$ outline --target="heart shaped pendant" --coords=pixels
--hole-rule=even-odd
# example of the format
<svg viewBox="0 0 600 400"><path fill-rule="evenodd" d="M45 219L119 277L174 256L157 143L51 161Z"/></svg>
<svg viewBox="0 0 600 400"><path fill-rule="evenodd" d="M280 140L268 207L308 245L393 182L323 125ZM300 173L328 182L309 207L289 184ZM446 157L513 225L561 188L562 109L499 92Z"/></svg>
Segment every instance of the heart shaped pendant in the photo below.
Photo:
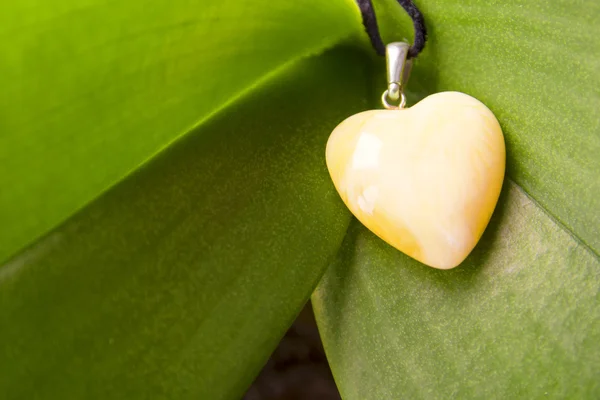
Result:
<svg viewBox="0 0 600 400"><path fill-rule="evenodd" d="M505 145L500 125L491 111L483 104L474 98L459 92L443 92L428 97L409 109L367 111L351 116L334 129L327 143L326 158L329 171L336 188L347 207L370 230L394 247L421 262L434 268L449 269L459 265L475 247L490 219L498 199L503 182L505 167Z"/></svg>

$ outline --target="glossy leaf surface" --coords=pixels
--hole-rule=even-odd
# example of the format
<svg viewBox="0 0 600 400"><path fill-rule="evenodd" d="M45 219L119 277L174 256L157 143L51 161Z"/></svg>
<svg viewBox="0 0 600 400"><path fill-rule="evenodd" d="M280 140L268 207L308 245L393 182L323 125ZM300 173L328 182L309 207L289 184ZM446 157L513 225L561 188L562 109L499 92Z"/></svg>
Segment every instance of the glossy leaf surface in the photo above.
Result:
<svg viewBox="0 0 600 400"><path fill-rule="evenodd" d="M254 87L259 82L286 65L334 45L356 30L358 15L350 0L285 2L223 0L195 2L181 0L153 1L62 0L49 2L44 0L4 1L0 5L0 149L0 222L0 262L58 224L173 141Z"/></svg>
<svg viewBox="0 0 600 400"><path fill-rule="evenodd" d="M572 2L418 1L430 27L430 43L414 67L409 85L415 98L443 90L460 90L481 99L496 114L503 128L507 144L508 180L492 223L473 254L458 269L446 272L430 270L389 247L356 223L352 227L336 262L331 266L313 298L319 325L336 381L345 399L416 398L594 398L599 396L600 340L600 261L598 255L600 247L600 128L596 112L600 104L600 32L594 17L600 14L600 5L593 1ZM411 30L407 20L394 1L378 3L381 16L389 39L397 26L404 26L400 38Z"/></svg>
<svg viewBox="0 0 600 400"><path fill-rule="evenodd" d="M323 153L327 133L344 117L366 108L366 84L379 94L385 85L383 61L375 74L364 68L368 56L338 51L303 64L298 61L363 31L353 0L289 2L229 1L112 2L100 0L46 2L31 0L0 4L0 155L0 260L7 260L0 268L0 392L8 398L239 398L308 296L341 242L349 219L326 176ZM599 397L599 366L600 138L597 111L600 107L600 32L596 21L600 6L596 1L444 1L416 1L426 16L430 34L429 46L416 63L409 86L414 99L441 90L459 90L479 98L493 110L503 126L508 150L508 177L498 210L480 245L461 268L448 272L430 270L397 253L355 223L314 298L325 347L344 399L395 398L476 398ZM382 0L376 4L386 41L410 36L410 22L394 0Z"/></svg>
<svg viewBox="0 0 600 400"><path fill-rule="evenodd" d="M507 174L549 213L596 253L600 253L600 124L597 111L600 107L600 29L596 19L600 12L600 3L594 0L573 1L461 1L422 1L416 1L427 17L430 34L427 47L412 69L409 89L421 96L442 91L462 91L479 99L493 111L503 127L507 145ZM380 0L380 13L387 39L407 37L411 29L403 12L394 0ZM380 81L385 82L383 65Z"/></svg>
<svg viewBox="0 0 600 400"><path fill-rule="evenodd" d="M448 271L441 271L426 267L391 248L357 222L353 223L337 260L328 270L313 299L320 330L336 381L344 399L419 398L595 398L600 392L597 376L600 369L600 304L599 300L600 266L597 257L554 222L514 184L507 183L500 205L481 243L461 267Z"/></svg>
<svg viewBox="0 0 600 400"><path fill-rule="evenodd" d="M300 63L218 115L177 142L0 269L0 390L7 399L40 398L74 399L109 398L188 398L239 399L312 291L342 242L350 216L341 205L327 174L323 154L330 124L365 107L366 87L361 77L368 73L359 53L339 51ZM328 95L331 89L341 95L333 98Z"/></svg>

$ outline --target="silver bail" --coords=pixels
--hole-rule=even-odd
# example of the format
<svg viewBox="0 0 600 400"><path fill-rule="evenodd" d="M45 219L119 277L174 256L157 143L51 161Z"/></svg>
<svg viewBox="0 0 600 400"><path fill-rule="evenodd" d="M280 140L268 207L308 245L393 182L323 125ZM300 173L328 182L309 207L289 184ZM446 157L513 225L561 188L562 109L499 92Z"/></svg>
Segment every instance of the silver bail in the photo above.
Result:
<svg viewBox="0 0 600 400"><path fill-rule="evenodd" d="M399 99L410 74L410 70L412 65L412 61L407 59L408 52L410 47L409 43L401 42L393 42L386 45L386 51L388 85L387 96L392 100L397 100Z"/></svg>

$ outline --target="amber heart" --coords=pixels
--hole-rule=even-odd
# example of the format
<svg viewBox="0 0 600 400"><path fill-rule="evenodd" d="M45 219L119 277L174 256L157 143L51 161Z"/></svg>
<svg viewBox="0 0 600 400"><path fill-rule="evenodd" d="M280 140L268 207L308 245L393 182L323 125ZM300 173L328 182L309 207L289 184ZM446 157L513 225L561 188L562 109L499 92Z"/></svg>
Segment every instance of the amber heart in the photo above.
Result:
<svg viewBox="0 0 600 400"><path fill-rule="evenodd" d="M399 250L427 265L441 269L453 268L461 263L476 245L487 225L497 202L503 181L505 166L505 147L502 131L493 113L479 101L465 94L456 92L442 92L428 97L409 109L395 110L371 110L354 115L342 122L331 134L326 149L327 166L336 188L346 205L363 224L381 238Z"/></svg>

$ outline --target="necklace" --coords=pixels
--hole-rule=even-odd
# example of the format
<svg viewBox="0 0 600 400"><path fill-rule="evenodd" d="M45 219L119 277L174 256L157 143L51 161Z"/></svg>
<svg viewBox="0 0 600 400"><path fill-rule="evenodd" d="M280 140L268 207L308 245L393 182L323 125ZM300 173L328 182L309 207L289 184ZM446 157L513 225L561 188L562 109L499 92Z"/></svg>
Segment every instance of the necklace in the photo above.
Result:
<svg viewBox="0 0 600 400"><path fill-rule="evenodd" d="M383 109L365 111L349 117L334 129L327 143L326 160L331 178L344 203L359 221L379 237L400 251L431 267L442 269L454 268L462 262L474 248L486 228L498 200L505 172L505 146L501 127L492 112L482 103L473 97L459 92L443 92L431 95L410 108L406 108L405 88L413 61L425 46L426 32L423 17L411 0L398 0L411 17L415 27L415 44L396 42L383 46L370 0L358 0L367 32L376 51L386 54L388 85L382 96Z"/></svg>

